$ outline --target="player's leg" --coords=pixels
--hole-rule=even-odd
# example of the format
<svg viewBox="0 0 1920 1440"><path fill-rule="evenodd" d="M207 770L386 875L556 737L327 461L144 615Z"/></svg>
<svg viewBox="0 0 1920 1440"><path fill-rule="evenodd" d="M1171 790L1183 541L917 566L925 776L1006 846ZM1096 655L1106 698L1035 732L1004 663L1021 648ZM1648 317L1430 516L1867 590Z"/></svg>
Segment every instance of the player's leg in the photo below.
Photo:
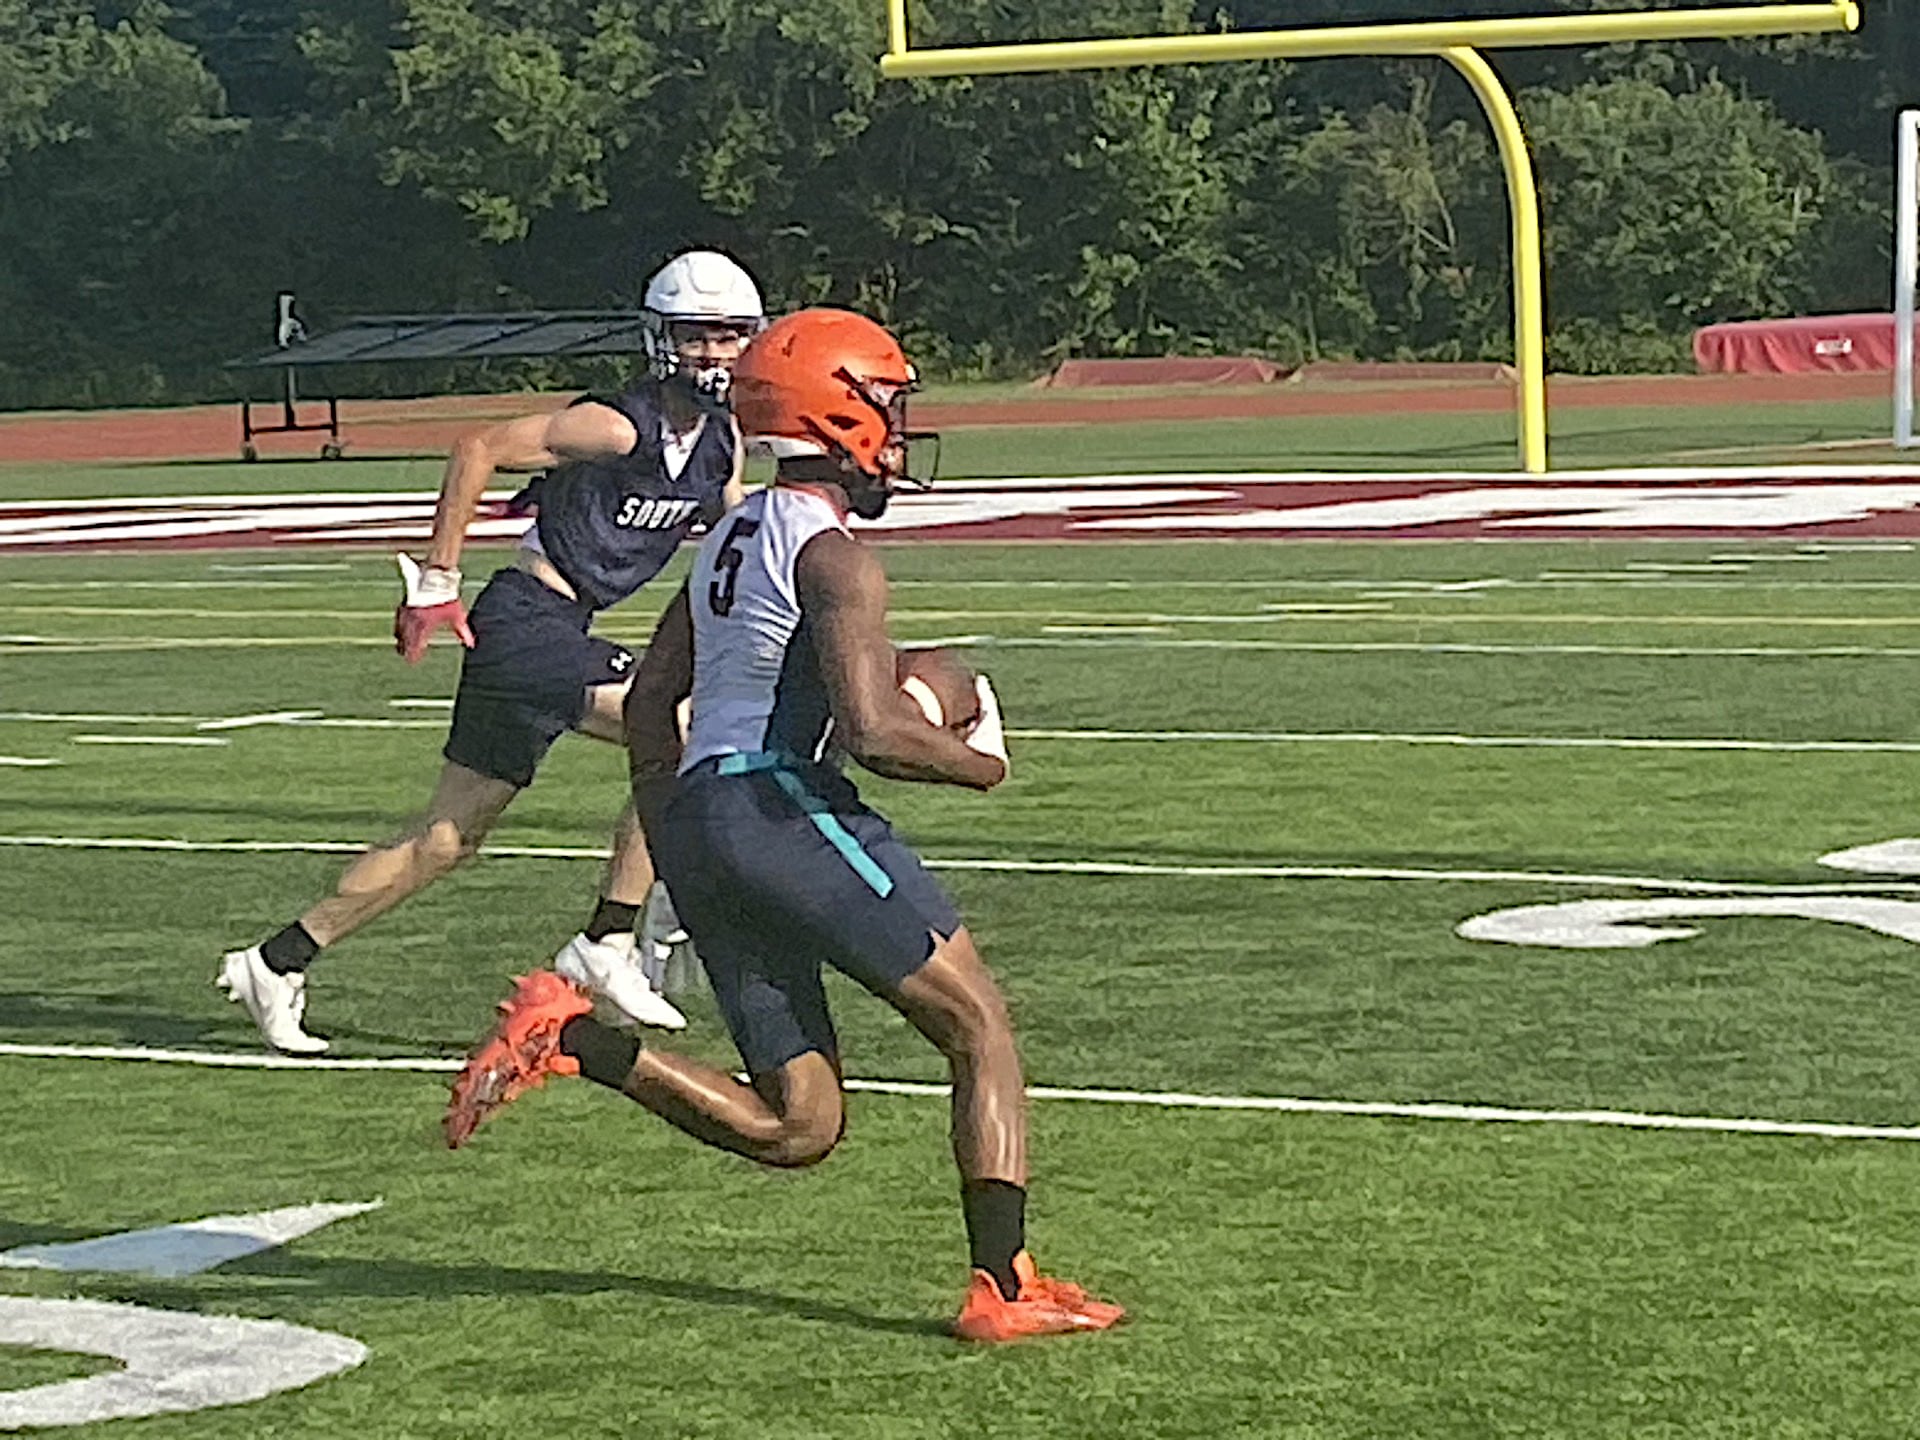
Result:
<svg viewBox="0 0 1920 1440"><path fill-rule="evenodd" d="M395 841L366 851L343 872L332 895L312 906L297 922L319 948L330 947L473 857L503 812L520 792L520 786L450 761L444 764L426 813Z"/></svg>
<svg viewBox="0 0 1920 1440"><path fill-rule="evenodd" d="M1024 1080L1015 1037L1004 997L944 892L881 817L861 808L836 816L844 832L885 883L885 895L870 894L856 912L851 904L836 907L836 914L857 914L857 926L836 934L834 964L897 1008L946 1058L952 1082L951 1144L961 1180L962 1206L975 1278L954 1331L963 1338L984 1340L1107 1328L1124 1316L1120 1307L1093 1300L1077 1286L1039 1275L1026 1249L1025 1218L1028 1171Z"/></svg>
<svg viewBox="0 0 1920 1440"><path fill-rule="evenodd" d="M601 994L631 1022L672 1030L685 1028L685 1016L664 997L642 954L639 919L647 911L656 880L652 860L635 811L629 800L615 823L609 859L599 897L584 929L562 946L551 963L559 974ZM585 706L576 729L594 738L624 745L623 707L630 679L589 685L585 692ZM594 672L631 672L632 654L608 642L596 640L590 664Z"/></svg>
<svg viewBox="0 0 1920 1440"><path fill-rule="evenodd" d="M700 946L717 1005L752 1080L744 1085L725 1071L640 1044L634 1037L592 1020L581 992L547 971L528 976L502 1008L502 1019L456 1081L447 1119L448 1142L457 1145L502 1104L549 1074L581 1074L632 1099L697 1138L764 1164L792 1167L814 1163L831 1151L843 1128L837 1046L821 980L821 958L786 904L790 892L806 894L813 872L786 864L794 832L788 818L765 812L765 795L751 779L708 775L683 783L659 819L663 867Z"/></svg>
<svg viewBox="0 0 1920 1440"><path fill-rule="evenodd" d="M836 1049L817 959L791 953L769 965L735 948L736 934L703 928L703 958L713 978L716 999L752 1079L743 1083L725 1070L643 1044L633 1035L593 1020L585 993L551 972L538 972L520 981L493 1033L475 1051L454 1086L446 1119L447 1141L457 1148L502 1105L554 1074L583 1076L636 1102L698 1140L765 1165L791 1169L817 1163L832 1150L845 1128Z"/></svg>
<svg viewBox="0 0 1920 1440"><path fill-rule="evenodd" d="M394 841L368 850L343 871L333 891L290 924L255 945L225 954L216 982L237 1002L244 1005L269 1046L295 1054L325 1051L328 1042L305 1031L305 973L323 950L419 891L473 855L520 787L450 761L444 764L426 812Z"/></svg>

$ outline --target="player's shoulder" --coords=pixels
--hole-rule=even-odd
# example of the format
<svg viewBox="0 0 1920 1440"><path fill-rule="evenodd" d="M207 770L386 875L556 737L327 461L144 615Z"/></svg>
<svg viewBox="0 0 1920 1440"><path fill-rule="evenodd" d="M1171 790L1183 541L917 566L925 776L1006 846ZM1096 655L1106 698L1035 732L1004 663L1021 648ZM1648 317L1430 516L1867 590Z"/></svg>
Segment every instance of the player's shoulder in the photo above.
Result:
<svg viewBox="0 0 1920 1440"><path fill-rule="evenodd" d="M885 596L887 585L884 569L875 553L840 525L822 527L805 540L797 558L796 571L803 594L828 603L852 602Z"/></svg>

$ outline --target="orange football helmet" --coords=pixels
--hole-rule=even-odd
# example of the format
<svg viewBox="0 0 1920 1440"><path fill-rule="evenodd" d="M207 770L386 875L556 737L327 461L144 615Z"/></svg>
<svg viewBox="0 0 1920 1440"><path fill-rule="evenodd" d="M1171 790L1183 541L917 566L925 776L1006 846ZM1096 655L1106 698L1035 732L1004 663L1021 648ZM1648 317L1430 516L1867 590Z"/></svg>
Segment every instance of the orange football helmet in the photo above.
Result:
<svg viewBox="0 0 1920 1440"><path fill-rule="evenodd" d="M774 321L747 349L733 369L733 408L744 436L779 457L820 456L841 458L870 479L886 485L906 479L905 397L919 385L917 373L897 340L879 323L851 311L823 307L800 310Z"/></svg>

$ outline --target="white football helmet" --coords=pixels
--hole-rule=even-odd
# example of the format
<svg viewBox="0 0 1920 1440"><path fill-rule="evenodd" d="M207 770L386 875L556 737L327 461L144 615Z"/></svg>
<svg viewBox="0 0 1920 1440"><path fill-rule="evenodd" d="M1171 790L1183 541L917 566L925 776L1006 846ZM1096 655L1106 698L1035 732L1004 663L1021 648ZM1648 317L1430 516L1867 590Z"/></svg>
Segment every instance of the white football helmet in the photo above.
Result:
<svg viewBox="0 0 1920 1440"><path fill-rule="evenodd" d="M751 276L732 258L713 250L690 250L674 257L649 279L644 298L643 337L651 375L664 382L678 379L689 386L697 399L715 406L725 405L731 377L729 365L719 364L693 369L684 364L669 328L675 322L721 323L743 327L751 334L764 328L766 321L761 295Z"/></svg>

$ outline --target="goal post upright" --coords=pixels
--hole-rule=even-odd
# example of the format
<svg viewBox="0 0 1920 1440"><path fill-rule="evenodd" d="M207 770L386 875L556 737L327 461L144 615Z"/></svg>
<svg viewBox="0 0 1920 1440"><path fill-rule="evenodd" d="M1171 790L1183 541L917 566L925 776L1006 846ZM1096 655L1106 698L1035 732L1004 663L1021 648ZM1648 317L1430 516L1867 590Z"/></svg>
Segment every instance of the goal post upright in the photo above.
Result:
<svg viewBox="0 0 1920 1440"><path fill-rule="evenodd" d="M1531 157L1509 93L1481 51L1653 40L1707 39L1856 30L1861 20L1855 0L1802 4L1764 3L1689 9L1472 20L1454 20L914 49L908 33L907 0L887 0L888 48L879 65L887 78L941 78L1245 60L1424 55L1445 58L1472 86L1495 131L1507 183L1514 249L1514 308L1519 457L1523 470L1540 474L1547 469L1548 432L1544 366L1544 308L1539 207Z"/></svg>
<svg viewBox="0 0 1920 1440"><path fill-rule="evenodd" d="M1899 448L1915 447L1915 371L1916 287L1920 282L1920 108L1902 111L1898 119L1895 272L1894 279L1895 321L1894 443Z"/></svg>

